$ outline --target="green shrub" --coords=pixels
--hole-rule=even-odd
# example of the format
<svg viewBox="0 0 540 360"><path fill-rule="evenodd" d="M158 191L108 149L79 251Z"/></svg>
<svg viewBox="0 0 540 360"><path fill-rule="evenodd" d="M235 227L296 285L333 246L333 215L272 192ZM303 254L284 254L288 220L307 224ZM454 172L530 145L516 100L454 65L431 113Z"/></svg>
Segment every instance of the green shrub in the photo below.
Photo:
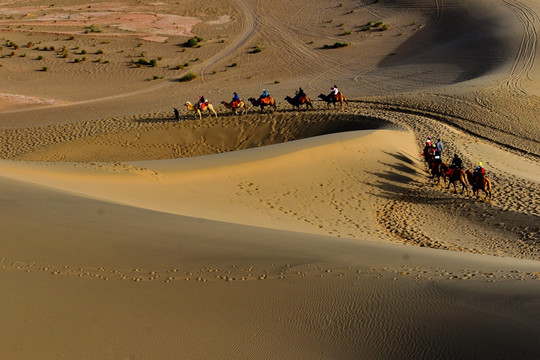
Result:
<svg viewBox="0 0 540 360"><path fill-rule="evenodd" d="M48 71L48 67L47 66L43 66L41 69L41 71L45 72Z"/></svg>
<svg viewBox="0 0 540 360"><path fill-rule="evenodd" d="M334 49L339 48L346 47L350 45L350 43L348 43L342 42L344 43L338 42L336 42L332 45L325 44L324 47L326 49Z"/></svg>
<svg viewBox="0 0 540 360"><path fill-rule="evenodd" d="M262 48L258 45L256 45L250 52L250 53L254 53L253 54L262 52Z"/></svg>
<svg viewBox="0 0 540 360"><path fill-rule="evenodd" d="M43 60L43 56L41 55L40 55L35 59L38 60Z"/></svg>
<svg viewBox="0 0 540 360"><path fill-rule="evenodd" d="M102 31L101 29L94 27L96 26L92 24L91 26L90 24L90 26L86 28L84 32L87 33L101 33Z"/></svg>
<svg viewBox="0 0 540 360"><path fill-rule="evenodd" d="M186 47L200 47L200 42L204 41L203 38L197 36L187 40L183 45Z"/></svg>
<svg viewBox="0 0 540 360"><path fill-rule="evenodd" d="M198 76L198 75L192 72L189 72L187 73L179 79L182 82L186 82L191 81L197 78Z"/></svg>

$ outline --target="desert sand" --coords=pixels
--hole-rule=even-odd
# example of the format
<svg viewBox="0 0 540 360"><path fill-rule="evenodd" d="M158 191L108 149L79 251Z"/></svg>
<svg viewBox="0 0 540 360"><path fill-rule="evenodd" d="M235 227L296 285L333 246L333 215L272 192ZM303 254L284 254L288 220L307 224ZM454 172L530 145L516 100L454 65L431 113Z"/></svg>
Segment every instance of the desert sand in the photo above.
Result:
<svg viewBox="0 0 540 360"><path fill-rule="evenodd" d="M540 71L539 60L540 4L533 0L492 0L266 1L259 0L195 1L4 1L0 1L0 224L2 231L0 246L0 350L5 359L535 359L540 357ZM482 161L493 186L493 197L450 188L431 180L421 154L426 136L443 140L445 163L458 153L469 170ZM264 87L279 102L276 111L248 107L248 113L238 116L222 106L236 90L243 99L258 97ZM199 118L185 109L185 101L196 102L200 94L211 100L219 115ZM317 98L336 83L348 100L342 108L329 106ZM302 86L315 108L295 110L284 100Z"/></svg>

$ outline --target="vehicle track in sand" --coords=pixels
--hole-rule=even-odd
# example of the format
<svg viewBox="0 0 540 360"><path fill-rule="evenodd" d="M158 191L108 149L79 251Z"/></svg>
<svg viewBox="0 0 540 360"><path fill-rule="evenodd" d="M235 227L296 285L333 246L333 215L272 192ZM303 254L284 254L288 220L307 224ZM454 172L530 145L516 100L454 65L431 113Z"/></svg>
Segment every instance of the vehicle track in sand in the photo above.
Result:
<svg viewBox="0 0 540 360"><path fill-rule="evenodd" d="M243 31L236 39L231 42L227 48L193 68L193 71L199 71L202 81L208 86L213 89L217 89L207 81L209 68L220 62L225 60L241 49L245 45L247 44L257 31L257 15L253 8L248 5L246 0L226 0L231 4L233 8L237 8L242 19ZM181 78L178 76L172 80Z"/></svg>
<svg viewBox="0 0 540 360"><path fill-rule="evenodd" d="M524 81L530 78L530 72L535 63L539 37L540 25L540 17L536 12L521 2L516 0L512 1L506 0L502 0L515 14L522 26L523 32L519 48L515 56L513 65L510 72L509 76L500 82L499 89L503 91L508 92L513 95L518 95L527 94L524 85Z"/></svg>

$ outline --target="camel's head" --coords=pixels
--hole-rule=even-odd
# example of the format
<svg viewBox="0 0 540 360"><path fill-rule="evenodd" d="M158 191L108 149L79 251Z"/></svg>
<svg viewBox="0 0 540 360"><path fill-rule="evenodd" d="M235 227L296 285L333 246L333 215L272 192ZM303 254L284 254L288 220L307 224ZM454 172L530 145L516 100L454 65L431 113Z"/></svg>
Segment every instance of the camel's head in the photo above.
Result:
<svg viewBox="0 0 540 360"><path fill-rule="evenodd" d="M183 105L188 106L193 105L188 101L187 100L185 104Z"/></svg>
<svg viewBox="0 0 540 360"><path fill-rule="evenodd" d="M325 97L325 95L321 93L321 94L318 95L318 98L324 99Z"/></svg>

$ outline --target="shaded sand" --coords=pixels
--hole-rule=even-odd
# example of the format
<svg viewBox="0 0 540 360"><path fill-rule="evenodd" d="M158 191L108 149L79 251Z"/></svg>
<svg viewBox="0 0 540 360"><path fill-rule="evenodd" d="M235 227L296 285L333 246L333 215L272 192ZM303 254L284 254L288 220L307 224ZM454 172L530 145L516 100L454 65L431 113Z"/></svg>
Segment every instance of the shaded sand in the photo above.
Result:
<svg viewBox="0 0 540 360"><path fill-rule="evenodd" d="M39 1L0 1L0 95L0 129L0 292L0 350L6 359L100 358L271 359L534 359L540 358L540 141L540 72L537 58L540 23L540 6L536 0L485 0L275 1L90 2L61 0L52 4ZM456 193L430 178L420 155L427 134L444 141L443 161L458 153L469 170L482 161L493 184L493 199L477 198L470 189ZM248 114L237 118L218 104L237 91L242 98L257 97L264 87L278 100L278 111L262 113L251 106ZM214 103L220 117L196 120L182 106L202 94ZM328 108L316 96L336 83L349 100L343 109ZM314 110L296 112L283 99L301 86L314 103ZM185 44L194 34L201 39L195 48ZM179 81L189 71L198 75L193 81ZM180 122L174 118L173 108L180 109Z"/></svg>

